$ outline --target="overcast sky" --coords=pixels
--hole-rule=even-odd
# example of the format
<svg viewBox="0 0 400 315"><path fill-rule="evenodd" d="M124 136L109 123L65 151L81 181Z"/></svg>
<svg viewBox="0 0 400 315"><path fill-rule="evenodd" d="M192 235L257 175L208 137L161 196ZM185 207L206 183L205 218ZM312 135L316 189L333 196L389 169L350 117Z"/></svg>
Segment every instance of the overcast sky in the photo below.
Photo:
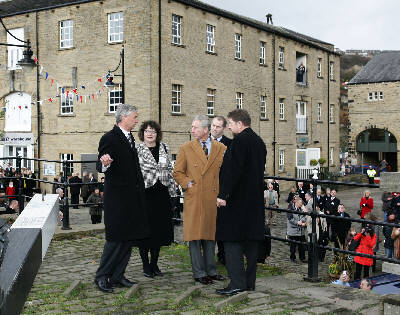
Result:
<svg viewBox="0 0 400 315"><path fill-rule="evenodd" d="M400 50L400 0L273 0L200 0L214 6L265 22L265 15L270 12L273 16L273 23L278 26L282 26L333 44L342 50L355 49Z"/></svg>

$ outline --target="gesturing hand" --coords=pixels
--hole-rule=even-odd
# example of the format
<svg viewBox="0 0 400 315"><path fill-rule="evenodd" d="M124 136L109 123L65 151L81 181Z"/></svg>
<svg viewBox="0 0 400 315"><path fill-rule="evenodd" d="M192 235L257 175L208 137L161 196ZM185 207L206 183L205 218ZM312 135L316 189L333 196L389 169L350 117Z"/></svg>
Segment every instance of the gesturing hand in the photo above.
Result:
<svg viewBox="0 0 400 315"><path fill-rule="evenodd" d="M217 197L217 201L216 203L217 207L222 207L226 206L226 200L225 200L218 198Z"/></svg>
<svg viewBox="0 0 400 315"><path fill-rule="evenodd" d="M106 167L110 165L113 161L113 160L110 156L109 154L104 154L106 155L103 155L100 159L101 162L104 167Z"/></svg>

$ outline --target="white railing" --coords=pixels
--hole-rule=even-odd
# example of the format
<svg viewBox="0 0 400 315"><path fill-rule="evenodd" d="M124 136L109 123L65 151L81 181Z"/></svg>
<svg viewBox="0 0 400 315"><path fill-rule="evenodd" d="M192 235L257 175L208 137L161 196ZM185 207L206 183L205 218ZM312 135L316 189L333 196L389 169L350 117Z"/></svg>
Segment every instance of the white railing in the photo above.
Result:
<svg viewBox="0 0 400 315"><path fill-rule="evenodd" d="M305 179L309 179L313 174L313 172L312 171L316 168L314 167L296 167L296 178Z"/></svg>
<svg viewBox="0 0 400 315"><path fill-rule="evenodd" d="M307 133L307 119L306 117L302 117L296 116L296 133Z"/></svg>

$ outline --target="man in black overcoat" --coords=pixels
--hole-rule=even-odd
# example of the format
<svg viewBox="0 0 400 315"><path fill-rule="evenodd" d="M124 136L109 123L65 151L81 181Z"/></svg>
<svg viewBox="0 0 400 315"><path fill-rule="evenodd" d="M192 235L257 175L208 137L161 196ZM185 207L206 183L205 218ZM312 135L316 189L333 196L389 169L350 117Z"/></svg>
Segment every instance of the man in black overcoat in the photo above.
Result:
<svg viewBox="0 0 400 315"><path fill-rule="evenodd" d="M228 115L229 129L233 132L234 138L229 148L225 153L220 173L220 187L217 202L217 216L216 239L224 242L226 265L231 282L227 287L216 291L219 295L232 295L242 291L255 289L257 258L257 250L258 242L264 239L264 226L265 218L263 189L264 185L264 175L266 159L266 147L262 139L250 128L251 118L247 111L240 109L232 111ZM245 271L243 255L247 257L247 268Z"/></svg>
<svg viewBox="0 0 400 315"><path fill-rule="evenodd" d="M80 177L79 179L78 173L72 173L72 177L69 179L69 183L74 184L76 185L70 185L71 200L71 204L75 205L73 206L74 210L80 208L76 205L79 204L79 198L81 187L81 185L77 185L82 183L82 179Z"/></svg>
<svg viewBox="0 0 400 315"><path fill-rule="evenodd" d="M224 116L217 116L213 118L211 125L211 138L223 144L224 144L228 149L230 145L232 141L232 140L224 135L224 133L227 127L227 122ZM225 253L222 241L217 241L218 249L218 250L217 254L218 260L221 264L225 265Z"/></svg>
<svg viewBox="0 0 400 315"><path fill-rule="evenodd" d="M99 267L96 273L95 282L100 290L104 292L113 292L113 286L119 286L130 287L135 283L125 278L124 274L131 255L131 248L149 236L149 228L144 203L144 183L138 160L133 137L130 132L138 122L138 115L136 107L128 104L123 104L118 106L116 113L116 125L99 140L99 159L97 165L97 171L105 173L104 196L104 212L105 234L106 240Z"/></svg>
<svg viewBox="0 0 400 315"><path fill-rule="evenodd" d="M325 208L324 213L328 215L335 215L335 217L338 213L338 208L341 200L336 197L336 190L332 188L331 192L331 196L325 200ZM335 220L331 218L327 218L327 221L328 233L331 229L330 240L333 241L336 239L336 236L334 228L332 226Z"/></svg>

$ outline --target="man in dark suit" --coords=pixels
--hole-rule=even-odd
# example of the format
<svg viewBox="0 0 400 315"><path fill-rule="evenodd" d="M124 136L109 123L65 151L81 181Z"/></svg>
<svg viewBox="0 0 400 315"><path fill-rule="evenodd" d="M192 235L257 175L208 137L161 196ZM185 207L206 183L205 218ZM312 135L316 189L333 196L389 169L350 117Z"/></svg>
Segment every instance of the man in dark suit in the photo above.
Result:
<svg viewBox="0 0 400 315"><path fill-rule="evenodd" d="M351 221L343 220L338 219L340 220L333 220L332 227L332 231L334 235L336 235L335 239L334 240L335 247L338 248L344 249L345 245L345 241L349 230L350 230L351 225ZM343 204L339 204L336 215L339 217L345 217L350 218L349 214L345 212L345 208Z"/></svg>
<svg viewBox="0 0 400 315"><path fill-rule="evenodd" d="M232 141L232 140L224 135L227 126L227 122L224 116L217 116L213 118L211 125L211 135L212 139L220 142L226 146L228 149L230 145ZM223 243L222 241L217 241L218 248L218 252L217 254L218 260L221 264L225 265L225 254L224 250Z"/></svg>
<svg viewBox="0 0 400 315"><path fill-rule="evenodd" d="M70 185L71 200L71 204L75 205L73 206L74 210L80 208L76 205L79 204L79 197L81 186L77 184L83 183L82 182L82 179L78 177L78 173L72 173L72 177L69 179L69 183L74 184L76 185Z"/></svg>
<svg viewBox="0 0 400 315"><path fill-rule="evenodd" d="M220 174L220 188L217 200L217 220L216 239L224 242L226 265L231 281L227 287L216 291L219 295L232 295L245 290L255 290L258 242L264 240L264 224L265 220L264 201L264 175L266 159L266 147L263 141L251 128L251 118L247 111L238 108L228 114L229 128L234 136L232 143L224 156ZM247 259L247 268L244 267L243 254Z"/></svg>
<svg viewBox="0 0 400 315"><path fill-rule="evenodd" d="M144 183L133 138L130 132L138 122L138 115L136 107L126 104L118 105L116 113L116 125L99 140L99 159L97 165L97 171L105 173L104 196L104 212L105 234L106 240L99 267L96 273L95 282L97 286L101 291L109 293L113 292L113 286L131 287L134 283L125 278L124 274L131 255L132 246L136 245L149 236L149 226L144 204Z"/></svg>
<svg viewBox="0 0 400 315"><path fill-rule="evenodd" d="M331 195L330 199L326 199L325 206L325 214L330 215L334 215L336 216L338 212L338 208L340 203L340 199L336 198L336 191L337 190L333 189L331 191ZM336 238L335 230L333 226L334 221L335 220L331 218L327 218L328 233L330 228L331 232L330 238L333 242Z"/></svg>

